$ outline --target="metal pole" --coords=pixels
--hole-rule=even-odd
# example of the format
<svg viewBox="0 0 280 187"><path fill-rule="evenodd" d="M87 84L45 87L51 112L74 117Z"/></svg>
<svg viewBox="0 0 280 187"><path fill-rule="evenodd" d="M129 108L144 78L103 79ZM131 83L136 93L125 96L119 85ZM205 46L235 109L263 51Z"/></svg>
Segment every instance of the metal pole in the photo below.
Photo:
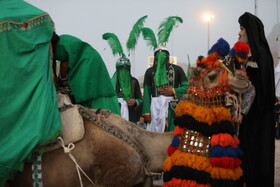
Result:
<svg viewBox="0 0 280 187"><path fill-rule="evenodd" d="M136 59L135 55L136 57L135 52L134 50L132 53L131 51L131 61L132 59L131 64L132 67L130 68L132 68L131 75L135 77L136 75L135 74L135 70L136 62L135 59Z"/></svg>
<svg viewBox="0 0 280 187"><path fill-rule="evenodd" d="M257 13L258 15L257 8L257 0L254 0L254 15L257 16L258 16Z"/></svg>
<svg viewBox="0 0 280 187"><path fill-rule="evenodd" d="M279 11L278 7L279 3L278 5L278 0L276 0L276 6L277 20L277 25L279 22Z"/></svg>
<svg viewBox="0 0 280 187"><path fill-rule="evenodd" d="M277 29L278 28L277 33L278 31L277 35L276 40L278 44L278 54L277 58L278 62L276 63L279 63L280 57L280 43L279 36L280 38L279 34L280 36L279 25L278 27L279 24L279 12L278 5L279 7L278 2L278 0L276 0L276 8L277 22L277 27L278 25ZM279 82L278 80L278 82L277 85Z"/></svg>
<svg viewBox="0 0 280 187"><path fill-rule="evenodd" d="M208 20L208 51L210 48L210 20Z"/></svg>

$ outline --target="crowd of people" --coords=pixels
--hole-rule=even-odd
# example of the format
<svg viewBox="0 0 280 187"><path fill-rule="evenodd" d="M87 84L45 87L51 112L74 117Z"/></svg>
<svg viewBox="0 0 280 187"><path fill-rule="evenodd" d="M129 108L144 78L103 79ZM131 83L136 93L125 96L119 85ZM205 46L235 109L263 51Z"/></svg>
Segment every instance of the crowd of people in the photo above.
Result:
<svg viewBox="0 0 280 187"><path fill-rule="evenodd" d="M168 157L164 164L164 186L188 185L213 186L245 186L251 187L263 186L274 187L275 124L279 129L279 119L275 115L275 111L279 112L279 102L275 103L274 62L264 32L264 27L260 19L248 12L241 15L238 21L240 25L239 40L231 50L227 42L221 38L209 51L207 57L198 57L196 69L191 74L200 78L186 77L186 72L180 66L170 63L170 54L166 46L172 28L167 26L183 23L182 17L174 16L167 17L160 25L157 40L151 29L144 27L145 16L139 19L134 25L127 43L128 53L134 49L140 34L153 49L154 59L153 66L147 69L145 73L142 94L139 82L130 72L131 62L124 52L117 36L112 33L106 33L101 37L109 42L113 55L118 55L114 77L110 77L103 59L92 46L76 37L68 35L57 35L52 21L48 14L23 1L12 0L7 5L0 1L0 9L11 10L15 8L19 11L0 11L0 28L4 28L0 33L1 57L0 66L1 71L0 78L0 134L0 187L4 186L6 180L10 178L14 172L22 169L25 160L37 144L51 140L61 134L61 122L57 102L56 91L63 87L68 87L68 92L73 104L79 104L92 109L104 109L109 110L140 127L150 131L161 132L174 131L174 137L168 149ZM203 76L207 74L209 81L213 81L219 76L223 76L223 81L218 81L216 89L207 87ZM51 59L61 64L59 73L54 72L50 63ZM204 141L190 143L190 137L195 137ZM213 141L218 137L226 139L227 143ZM225 98L233 102L227 106ZM233 76L234 82L226 81ZM227 153L222 152L226 149Z"/></svg>

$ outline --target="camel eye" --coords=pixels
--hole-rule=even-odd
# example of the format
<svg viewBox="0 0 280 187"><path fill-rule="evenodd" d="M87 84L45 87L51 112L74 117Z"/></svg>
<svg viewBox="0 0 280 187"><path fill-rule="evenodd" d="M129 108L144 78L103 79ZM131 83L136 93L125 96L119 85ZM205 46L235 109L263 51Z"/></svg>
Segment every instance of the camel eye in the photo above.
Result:
<svg viewBox="0 0 280 187"><path fill-rule="evenodd" d="M197 70L193 72L194 76L199 76L199 72Z"/></svg>
<svg viewBox="0 0 280 187"><path fill-rule="evenodd" d="M217 72L210 72L208 76L208 79L211 81L215 80L217 78L218 74Z"/></svg>

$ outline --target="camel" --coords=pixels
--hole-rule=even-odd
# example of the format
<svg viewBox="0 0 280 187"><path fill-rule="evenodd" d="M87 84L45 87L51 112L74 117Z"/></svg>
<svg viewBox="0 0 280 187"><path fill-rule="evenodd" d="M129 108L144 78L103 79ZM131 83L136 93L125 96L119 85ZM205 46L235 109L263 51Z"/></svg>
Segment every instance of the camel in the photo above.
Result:
<svg viewBox="0 0 280 187"><path fill-rule="evenodd" d="M162 172L162 165L167 156L167 147L171 142L172 136L172 132L162 133L151 132L140 128L136 125L123 119L119 116L112 113L105 118L97 119L96 110L91 110L81 107L83 111L81 113L83 117L85 132L84 137L79 141L74 143L75 147L71 152L79 165L92 181L95 184L91 184L87 178L81 174L83 186L106 187L126 187L135 186L140 183L141 185L147 179L151 179L151 175ZM74 187L81 186L75 165L65 152L62 147L46 152L42 155L42 178L44 187ZM22 186L27 187L32 185L31 168L31 164L27 163L23 171L17 175L10 186L14 186L18 187Z"/></svg>

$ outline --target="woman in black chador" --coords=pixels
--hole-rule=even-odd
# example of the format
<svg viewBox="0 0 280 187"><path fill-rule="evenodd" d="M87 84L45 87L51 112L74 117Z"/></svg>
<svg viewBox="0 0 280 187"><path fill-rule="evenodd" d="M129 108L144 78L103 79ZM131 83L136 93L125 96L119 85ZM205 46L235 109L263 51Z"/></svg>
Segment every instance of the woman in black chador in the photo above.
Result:
<svg viewBox="0 0 280 187"><path fill-rule="evenodd" d="M275 138L275 127L274 116L275 94L274 71L273 59L266 38L265 39L264 27L260 19L246 11L238 20L240 25L239 39L249 44L251 51L251 57L249 54L249 59L246 65L246 70L249 78L256 90L256 96L252 106L248 114L244 116L240 129L240 146L244 153L243 166L244 174L247 181L247 187L256 187L261 186L270 187L274 187L274 172Z"/></svg>

